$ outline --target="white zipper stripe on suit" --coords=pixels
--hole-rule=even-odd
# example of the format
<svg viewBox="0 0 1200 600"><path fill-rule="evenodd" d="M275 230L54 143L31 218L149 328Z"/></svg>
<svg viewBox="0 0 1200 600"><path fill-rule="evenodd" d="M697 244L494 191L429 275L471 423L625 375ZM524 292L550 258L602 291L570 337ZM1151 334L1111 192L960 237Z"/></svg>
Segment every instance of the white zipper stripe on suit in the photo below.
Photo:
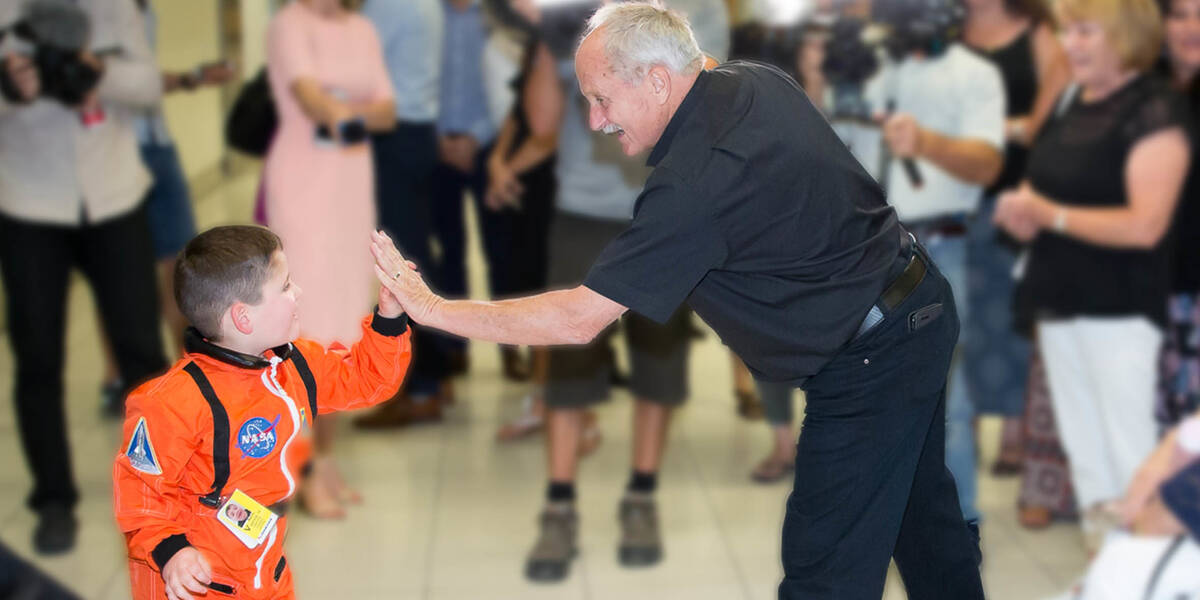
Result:
<svg viewBox="0 0 1200 600"><path fill-rule="evenodd" d="M262 372L262 380L265 386L271 393L284 400L292 419L293 431L283 446L279 454L281 471L290 486L284 499L289 498L294 494L296 487L295 481L291 475L286 463L287 457L287 451L299 432L300 428L300 420L299 413L293 401L283 389L276 379L276 372L277 366L282 360L274 355L271 360L270 370Z"/></svg>
<svg viewBox="0 0 1200 600"><path fill-rule="evenodd" d="M299 414L293 401L283 389L276 378L277 367L282 361L279 357L273 356L270 360L270 371L264 370L261 376L264 385L271 393L284 400L292 419L293 431L280 450L280 468L289 485L288 492L284 499L289 498L295 493L296 484L287 467L286 459L287 451L299 432ZM261 577L263 562L276 541L278 526L272 528L266 545L256 562L256 573L254 581L254 589L262 589Z"/></svg>
<svg viewBox="0 0 1200 600"><path fill-rule="evenodd" d="M273 546L276 540L277 532L278 531L277 527L272 527L267 543L260 556L256 561L256 573L254 581L254 589L261 589L262 585L261 580L262 569L263 563L267 554Z"/></svg>

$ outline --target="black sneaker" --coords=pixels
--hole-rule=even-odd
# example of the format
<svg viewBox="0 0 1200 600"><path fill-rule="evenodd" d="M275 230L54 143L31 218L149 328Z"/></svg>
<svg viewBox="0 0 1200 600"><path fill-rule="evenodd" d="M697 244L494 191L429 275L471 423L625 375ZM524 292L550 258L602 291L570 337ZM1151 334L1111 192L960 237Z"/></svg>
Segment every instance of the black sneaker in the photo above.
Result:
<svg viewBox="0 0 1200 600"><path fill-rule="evenodd" d="M560 581L567 576L570 561L577 555L578 516L571 502L553 502L547 504L539 517L540 530L538 539L527 559L525 573L530 580L546 583Z"/></svg>
<svg viewBox="0 0 1200 600"><path fill-rule="evenodd" d="M38 511L38 522L33 533L33 545L36 552L45 555L61 554L70 550L74 547L78 528L78 523L71 509L58 506L51 506Z"/></svg>

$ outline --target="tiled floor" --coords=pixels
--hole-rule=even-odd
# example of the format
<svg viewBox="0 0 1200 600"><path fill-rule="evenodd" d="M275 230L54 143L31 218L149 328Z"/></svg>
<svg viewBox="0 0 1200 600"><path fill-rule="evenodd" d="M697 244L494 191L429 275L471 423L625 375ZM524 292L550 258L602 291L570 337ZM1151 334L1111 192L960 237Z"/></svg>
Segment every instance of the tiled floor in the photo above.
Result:
<svg viewBox="0 0 1200 600"><path fill-rule="evenodd" d="M420 427L396 433L360 434L346 427L337 452L348 477L367 497L343 522L318 522L298 516L287 542L302 598L507 599L772 599L779 577L779 531L788 485L762 486L750 482L747 472L769 445L766 426L734 417L727 353L711 333L694 347L691 369L692 397L673 425L659 493L667 558L653 569L625 570L616 563L616 504L628 474L630 402L622 390L600 412L604 443L584 464L580 483L581 553L565 583L533 586L522 577L523 558L534 537L535 518L543 490L543 452L539 439L498 446L492 439L497 424L517 412L526 388L501 381L496 346L477 342L471 346L472 372L457 383L458 400L443 425ZM0 451L10 459L0 464L0 540L89 599L115 599L129 596L122 544L111 517L109 466L118 444L117 425L99 420L97 409L100 376L95 322L86 285L76 284L72 293L66 379L75 470L84 497L78 510L83 524L78 549L64 557L45 559L33 556L29 543L34 518L21 504L30 483L20 455L10 402L13 365L7 342L0 350ZM1063 525L1037 534L1020 529L1015 520L1016 481L982 478L979 495L986 515L984 576L990 599L1033 600L1063 589L1081 570L1085 562L1076 528ZM202 227L246 218L255 183L251 177L231 182L196 204ZM999 424L986 418L980 425L984 465L993 457ZM894 571L884 598L892 600L906 597ZM473 289L482 290L481 260L473 252Z"/></svg>

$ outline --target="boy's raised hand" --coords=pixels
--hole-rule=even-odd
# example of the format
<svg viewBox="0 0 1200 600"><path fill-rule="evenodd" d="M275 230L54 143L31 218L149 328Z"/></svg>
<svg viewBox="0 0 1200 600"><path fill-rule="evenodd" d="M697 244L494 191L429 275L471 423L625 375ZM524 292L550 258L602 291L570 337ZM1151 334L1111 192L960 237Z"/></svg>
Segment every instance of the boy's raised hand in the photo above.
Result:
<svg viewBox="0 0 1200 600"><path fill-rule="evenodd" d="M404 312L404 308L396 297L385 285L381 285L378 298L378 312L379 316L390 319L399 317Z"/></svg>
<svg viewBox="0 0 1200 600"><path fill-rule="evenodd" d="M193 596L189 592L204 596L208 590L207 586L212 580L212 571L210 565L200 552L195 547L185 547L177 552L163 567L162 574L166 590L166 594L169 600L192 600Z"/></svg>

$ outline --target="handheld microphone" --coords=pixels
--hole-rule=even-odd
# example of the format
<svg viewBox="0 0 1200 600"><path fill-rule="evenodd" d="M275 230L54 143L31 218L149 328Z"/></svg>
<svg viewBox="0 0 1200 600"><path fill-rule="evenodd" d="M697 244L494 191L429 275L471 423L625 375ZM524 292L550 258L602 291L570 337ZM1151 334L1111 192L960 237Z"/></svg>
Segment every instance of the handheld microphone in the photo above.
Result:
<svg viewBox="0 0 1200 600"><path fill-rule="evenodd" d="M923 178L919 169L914 160L910 157L905 157L900 159L903 168L909 181L913 188L918 189L923 188ZM890 114L895 111L895 100L890 98L887 102L887 112Z"/></svg>

